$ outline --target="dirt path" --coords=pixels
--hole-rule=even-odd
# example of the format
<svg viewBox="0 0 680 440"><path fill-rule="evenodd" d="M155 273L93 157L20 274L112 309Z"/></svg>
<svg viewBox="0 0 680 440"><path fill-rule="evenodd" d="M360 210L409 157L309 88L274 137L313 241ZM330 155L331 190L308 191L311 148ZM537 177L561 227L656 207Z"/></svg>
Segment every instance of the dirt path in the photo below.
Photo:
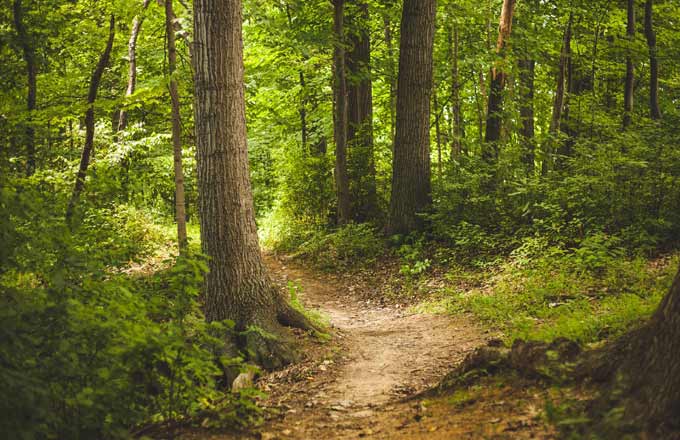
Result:
<svg viewBox="0 0 680 440"><path fill-rule="evenodd" d="M554 438L547 428L537 421L542 397L530 387L505 386L499 382L487 387L476 387L473 394L455 398L422 399L413 397L435 385L471 351L493 336L481 329L465 316L456 317L413 313L404 307L376 305L364 299L356 287L337 277L309 271L296 264L269 256L266 261L276 280L282 284L293 282L300 287L299 295L306 308L318 310L330 320L332 341L307 348L307 359L282 371L273 373L261 379L259 384L271 396L265 404L275 411L257 434L236 437L266 440L285 439L410 439ZM188 438L206 440L227 440L235 437L220 435L199 435Z"/></svg>

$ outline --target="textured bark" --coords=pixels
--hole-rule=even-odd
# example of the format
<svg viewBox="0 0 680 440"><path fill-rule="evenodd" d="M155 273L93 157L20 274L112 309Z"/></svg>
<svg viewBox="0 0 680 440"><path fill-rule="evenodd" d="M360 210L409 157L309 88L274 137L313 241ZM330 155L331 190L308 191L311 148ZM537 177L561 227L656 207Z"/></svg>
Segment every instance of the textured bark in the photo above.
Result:
<svg viewBox="0 0 680 440"><path fill-rule="evenodd" d="M344 0L334 0L334 33L335 37L334 52L334 134L336 147L335 156L335 176L337 203L337 219L339 224L345 224L351 220L351 210L348 173L347 168L348 109L348 100L346 70L346 57L344 32Z"/></svg>
<svg viewBox="0 0 680 440"><path fill-rule="evenodd" d="M435 26L436 0L405 0L402 14L400 52L397 95L396 133L395 138L390 212L387 230L389 234L406 234L421 227L417 214L426 210L431 202L430 135L430 104L432 89L433 59L433 45Z"/></svg>
<svg viewBox="0 0 680 440"><path fill-rule="evenodd" d="M456 157L460 155L462 151L463 125L462 120L461 101L460 96L461 84L459 70L459 37L458 26L454 23L449 29L448 35L451 57L451 91L452 125L452 156Z"/></svg>
<svg viewBox="0 0 680 440"><path fill-rule="evenodd" d="M535 85L535 60L524 58L519 61L520 91L520 116L522 124L520 135L523 143L522 152L522 160L529 174L533 173L535 158L535 116L534 107Z"/></svg>
<svg viewBox="0 0 680 440"><path fill-rule="evenodd" d="M650 99L649 103L650 109L650 117L655 120L661 119L662 116L659 104L659 64L657 55L656 38L653 23L653 0L647 0L645 6L645 34L649 50L650 68Z"/></svg>
<svg viewBox="0 0 680 440"><path fill-rule="evenodd" d="M626 73L624 89L624 106L623 127L626 128L630 126L632 122L634 107L634 92L635 68L632 56L629 54L626 58ZM627 5L627 35L630 45L635 40L635 0L628 0Z"/></svg>
<svg viewBox="0 0 680 440"><path fill-rule="evenodd" d="M22 50L24 60L26 64L27 84L27 100L28 122L25 129L25 142L27 159L26 166L26 173L29 177L34 174L36 165L35 156L35 131L32 124L32 113L36 109L37 87L37 66L35 48L27 30L24 20L24 12L22 0L14 0L13 7L14 24L20 46Z"/></svg>
<svg viewBox="0 0 680 440"><path fill-rule="evenodd" d="M369 29L370 21L368 6L366 2L353 0L356 6L351 22L350 50L347 57L348 85L348 137L349 159L349 180L352 206L351 210L353 219L359 222L363 222L377 218L378 214L373 137L373 102Z"/></svg>
<svg viewBox="0 0 680 440"><path fill-rule="evenodd" d="M137 41L144 19L142 16L135 16L132 23L132 27L128 44L128 81L125 96L128 97L132 95L136 89L137 75L137 64L136 51ZM124 130L127 126L128 120L128 115L126 109L121 109L119 113L119 118L117 128L118 131ZM151 0L144 0L142 7L145 11Z"/></svg>
<svg viewBox="0 0 680 440"><path fill-rule="evenodd" d="M552 168L556 139L561 130L561 127L565 105L566 84L569 65L569 61L571 57L571 45L573 22L573 14L570 15L564 35L557 75L557 83L555 95L553 102L553 107L550 127L549 131L553 139L549 139L545 145L544 158L542 166L542 171L544 175Z"/></svg>
<svg viewBox="0 0 680 440"><path fill-rule="evenodd" d="M115 18L112 14L110 18L108 40L90 80L87 102L88 106L85 117L85 124L86 134L78 172L76 178L73 192L66 211L66 220L70 225L76 205L83 190L91 156L93 154L95 122L94 105L103 73L109 62L110 56L112 50L115 33Z"/></svg>
<svg viewBox="0 0 680 440"><path fill-rule="evenodd" d="M484 159L488 162L493 162L498 158L499 150L498 142L500 142L503 119L503 94L507 78L507 74L499 63L492 68L490 75L491 79L489 93L485 139L483 154ZM507 46L511 35L514 9L517 0L504 0L499 23L499 32L496 51L501 60L505 59Z"/></svg>
<svg viewBox="0 0 680 440"><path fill-rule="evenodd" d="M390 89L389 103L390 107L390 139L392 146L394 142L396 127L396 100L397 80L397 76L395 72L394 51L391 23L389 16L386 14L383 20L384 24L384 37L387 48L388 62L388 66L387 70Z"/></svg>
<svg viewBox="0 0 680 440"><path fill-rule="evenodd" d="M196 0L194 4L194 22L195 120L201 237L203 250L210 258L203 294L206 318L211 321L229 319L235 322L237 330L245 331L241 344L246 345L254 360L267 368L275 368L293 359L284 340L273 340L256 331L246 331L254 325L276 335L282 335L281 324L310 329L306 319L287 304L273 286L261 256L257 235L247 153L242 28L242 5L240 0Z"/></svg>
<svg viewBox="0 0 680 440"><path fill-rule="evenodd" d="M175 214L177 227L178 241L178 245L181 253L185 250L188 244L187 237L185 199L184 178L182 162L181 122L179 93L177 81L175 77L177 59L175 40L174 20L175 18L172 3L173 0L165 0L165 24L167 41L168 57L169 90L172 108L171 115L174 171L175 191Z"/></svg>

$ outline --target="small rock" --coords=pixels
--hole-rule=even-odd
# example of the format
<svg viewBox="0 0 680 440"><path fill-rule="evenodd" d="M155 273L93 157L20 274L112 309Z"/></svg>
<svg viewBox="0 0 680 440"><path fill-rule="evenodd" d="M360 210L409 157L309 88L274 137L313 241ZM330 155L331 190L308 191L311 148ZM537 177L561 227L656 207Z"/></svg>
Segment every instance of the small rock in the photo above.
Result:
<svg viewBox="0 0 680 440"><path fill-rule="evenodd" d="M236 379L233 382L231 388L233 393L252 387L254 383L255 373L252 371L248 371L238 375Z"/></svg>

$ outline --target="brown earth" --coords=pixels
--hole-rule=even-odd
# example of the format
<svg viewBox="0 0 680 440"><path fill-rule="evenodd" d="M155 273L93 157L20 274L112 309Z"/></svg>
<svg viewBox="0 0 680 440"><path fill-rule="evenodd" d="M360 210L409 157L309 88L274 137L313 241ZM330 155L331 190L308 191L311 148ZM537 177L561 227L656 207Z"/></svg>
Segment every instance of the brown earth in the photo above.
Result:
<svg viewBox="0 0 680 440"><path fill-rule="evenodd" d="M257 384L270 395L262 404L269 409L266 422L257 432L237 435L195 431L182 437L192 439L311 439L315 440L368 438L381 439L476 439L554 438L555 434L540 417L548 392L536 385L509 378L486 379L476 386L436 397L424 398L420 393L433 387L469 353L496 335L482 329L467 316L450 316L415 313L401 304L382 305L363 296L364 281L348 282L348 278L318 273L302 268L299 264L269 256L266 261L279 283L299 285L299 296L306 308L318 310L329 320L332 340L306 342L305 360L286 369L261 378Z"/></svg>

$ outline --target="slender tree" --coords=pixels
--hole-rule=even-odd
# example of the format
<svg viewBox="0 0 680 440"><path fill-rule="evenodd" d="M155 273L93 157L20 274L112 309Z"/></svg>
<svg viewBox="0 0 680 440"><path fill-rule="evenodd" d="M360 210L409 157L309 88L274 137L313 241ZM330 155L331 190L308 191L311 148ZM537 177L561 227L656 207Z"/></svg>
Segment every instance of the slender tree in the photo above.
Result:
<svg viewBox="0 0 680 440"><path fill-rule="evenodd" d="M635 67L632 55L631 54L632 48L629 48L627 57L626 58L626 73L624 89L624 106L623 127L626 128L632 124L634 107ZM632 44L635 38L635 29L636 25L635 10L635 0L627 0L627 35L629 43Z"/></svg>
<svg viewBox="0 0 680 440"><path fill-rule="evenodd" d="M507 75L502 64L506 57L507 47L511 34L513 17L516 0L504 0L500 17L498 38L496 48L496 52L500 59L492 69L490 75L491 79L488 103L485 143L483 153L484 159L490 162L497 160L499 152L498 142L500 142L503 119L503 95L505 86L507 79Z"/></svg>
<svg viewBox="0 0 680 440"><path fill-rule="evenodd" d="M645 34L649 50L650 68L650 99L649 103L650 109L650 117L655 120L661 119L662 116L659 104L659 64L657 54L656 34L654 29L653 18L653 0L647 0L645 6Z"/></svg>
<svg viewBox="0 0 680 440"><path fill-rule="evenodd" d="M350 49L347 55L348 124L349 170L349 181L351 193L351 210L354 220L361 222L377 218L378 214L373 137L373 101L371 63L371 48L369 28L370 20L368 5L365 1L357 0L352 0L353 6L350 23Z"/></svg>
<svg viewBox="0 0 680 440"><path fill-rule="evenodd" d="M237 330L246 332L240 343L245 345L255 361L267 368L275 368L292 359L286 339L271 340L258 331L246 331L254 325L274 335L285 335L282 325L311 328L304 316L292 309L273 286L260 253L249 173L246 132L241 0L196 0L194 4L194 46L193 61L195 76L195 93L194 97L201 238L204 253L210 257L203 295L206 318L211 321L232 320L236 325Z"/></svg>
<svg viewBox="0 0 680 440"><path fill-rule="evenodd" d="M26 175L31 176L35 171L36 164L35 155L35 132L32 122L32 113L36 110L37 88L37 69L36 53L33 41L27 29L24 16L24 7L21 0L14 0L13 7L14 24L17 35L18 42L21 47L24 61L26 65L27 85L27 92L26 105L28 113L28 119L25 130L25 142L27 158L26 167Z"/></svg>
<svg viewBox="0 0 680 440"><path fill-rule="evenodd" d="M128 81L125 96L129 97L135 92L137 80L137 63L136 50L138 37L143 23L144 17L141 15L136 15L133 19L130 37L128 43ZM123 130L127 127L128 119L128 115L126 109L120 109L119 118L117 129L119 131ZM152 0L144 0L142 6L142 10L145 11Z"/></svg>
<svg viewBox="0 0 680 440"><path fill-rule="evenodd" d="M109 21L109 30L108 39L105 48L100 57L96 67L91 77L87 99L88 107L85 116L85 142L82 153L79 167L73 191L67 208L66 215L67 223L71 224L75 208L82 192L84 188L86 176L94 146L95 114L94 106L97 96L99 87L103 73L109 62L115 35L115 16L112 14Z"/></svg>
<svg viewBox="0 0 680 440"><path fill-rule="evenodd" d="M430 126L430 105L432 90L433 58L433 46L435 26L436 0L405 0L402 13L400 51L397 96L396 132L395 138L390 211L387 230L391 234L406 234L420 227L420 222L417 214L427 209L431 202Z"/></svg>
<svg viewBox="0 0 680 440"><path fill-rule="evenodd" d="M448 29L448 40L451 63L451 92L452 134L452 156L456 157L460 155L462 151L463 125L462 120L462 112L460 92L461 92L461 84L459 68L459 33L457 23L453 23Z"/></svg>
<svg viewBox="0 0 680 440"><path fill-rule="evenodd" d="M188 243L187 238L184 178L182 163L181 121L180 110L180 104L177 80L175 76L177 58L175 41L174 14L172 0L165 0L165 20L168 56L169 92L170 93L172 110L171 115L174 171L175 189L175 214L177 227L178 241L180 252L184 251Z"/></svg>
<svg viewBox="0 0 680 440"><path fill-rule="evenodd" d="M335 177L337 201L337 219L339 224L345 224L351 220L351 209L349 183L349 179L347 167L348 110L348 100L346 70L345 32L344 21L344 0L333 0L334 10L334 34L335 38L334 47L334 134L336 147L335 156Z"/></svg>

